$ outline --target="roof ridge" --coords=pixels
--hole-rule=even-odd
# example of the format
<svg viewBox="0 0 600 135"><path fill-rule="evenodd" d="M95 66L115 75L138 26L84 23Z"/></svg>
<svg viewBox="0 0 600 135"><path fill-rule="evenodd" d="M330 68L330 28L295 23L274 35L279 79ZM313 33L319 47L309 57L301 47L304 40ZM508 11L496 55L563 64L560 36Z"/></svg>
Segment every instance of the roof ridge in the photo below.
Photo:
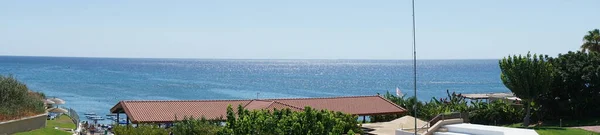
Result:
<svg viewBox="0 0 600 135"><path fill-rule="evenodd" d="M269 106L268 104L266 108L268 108L272 106L276 101L271 101L271 103L269 103Z"/></svg>
<svg viewBox="0 0 600 135"><path fill-rule="evenodd" d="M236 101L252 101L254 100L242 99L212 99L208 100L123 100L119 102L213 102L217 101L219 102Z"/></svg>
<svg viewBox="0 0 600 135"><path fill-rule="evenodd" d="M376 97L378 97L391 104L401 109L401 110L408 111L404 108L403 108L397 104L391 101L386 98L383 97L379 95Z"/></svg>
<svg viewBox="0 0 600 135"><path fill-rule="evenodd" d="M217 99L201 100L203 99L197 100L122 100L119 102L212 102L219 101L217 102L234 101L266 101L285 100L302 100L321 99L327 99L346 98L350 98L369 97L381 97L377 95L357 95L355 96L348 96L328 97L312 97L292 98L283 98L263 99L252 99L254 100L246 99Z"/></svg>
<svg viewBox="0 0 600 135"><path fill-rule="evenodd" d="M319 99L328 99L345 98L351 98L368 97L376 97L379 95L356 95L354 96L346 96L330 97L310 97L294 98L282 98L276 99L278 98L272 99L263 99L266 100L302 100Z"/></svg>
<svg viewBox="0 0 600 135"><path fill-rule="evenodd" d="M266 107L269 108L273 105L273 103L276 103L286 106L297 109L302 110L304 110L304 108L302 108L295 106L287 104L277 101L272 101L274 102L269 105L269 106Z"/></svg>

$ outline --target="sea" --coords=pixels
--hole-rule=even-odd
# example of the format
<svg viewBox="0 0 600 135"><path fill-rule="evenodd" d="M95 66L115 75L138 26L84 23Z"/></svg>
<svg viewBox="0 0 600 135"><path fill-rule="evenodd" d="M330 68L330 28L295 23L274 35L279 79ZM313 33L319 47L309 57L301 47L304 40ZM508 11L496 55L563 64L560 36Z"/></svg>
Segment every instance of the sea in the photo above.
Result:
<svg viewBox="0 0 600 135"><path fill-rule="evenodd" d="M230 99L293 98L347 96L384 94L388 92L395 94L398 87L405 96L412 96L414 91L413 82L413 60L309 60L231 59L165 59L143 58L100 58L0 56L0 74L13 76L27 85L30 90L44 92L49 97L57 97L65 100L66 104L60 106L75 109L81 116L86 112L94 112L100 115L109 114L109 110L121 100L185 100ZM461 93L476 93L509 92L500 79L500 71L497 60L417 60L417 96L419 100L428 101L433 98L447 97L446 91Z"/></svg>

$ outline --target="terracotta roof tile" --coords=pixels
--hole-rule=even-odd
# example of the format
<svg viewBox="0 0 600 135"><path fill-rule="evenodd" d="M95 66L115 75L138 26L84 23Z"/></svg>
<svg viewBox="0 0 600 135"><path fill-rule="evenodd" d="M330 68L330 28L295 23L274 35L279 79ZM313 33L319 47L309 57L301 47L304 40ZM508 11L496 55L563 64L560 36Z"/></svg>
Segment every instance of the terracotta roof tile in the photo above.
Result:
<svg viewBox="0 0 600 135"><path fill-rule="evenodd" d="M232 105L234 108L241 105L250 110L263 109L273 110L275 108L280 109L289 108L295 111L302 111L305 106L310 106L316 109L325 109L335 111L339 111L350 114L357 115L395 114L407 112L406 110L384 98L379 96L353 96L351 97L310 98L284 99L272 99L250 100L191 100L169 101L122 101L115 105L111 110L112 113L124 112L128 115L133 123L158 123L171 122L175 120L175 116L179 119L183 119L184 116L192 116L196 118L204 116L209 119L220 118L225 119L227 105Z"/></svg>
<svg viewBox="0 0 600 135"><path fill-rule="evenodd" d="M400 112L405 112L406 110L384 98L379 96L354 96L352 97L341 97L319 98L309 98L287 99L272 99L279 102L290 105L304 108L305 106L309 106L316 109L325 109L334 111L338 111L350 114L359 115L380 114Z"/></svg>
<svg viewBox="0 0 600 135"><path fill-rule="evenodd" d="M248 104L244 106L244 108L249 110L260 109L264 109L268 107L275 102L273 101L269 101L257 100L253 100L248 103Z"/></svg>

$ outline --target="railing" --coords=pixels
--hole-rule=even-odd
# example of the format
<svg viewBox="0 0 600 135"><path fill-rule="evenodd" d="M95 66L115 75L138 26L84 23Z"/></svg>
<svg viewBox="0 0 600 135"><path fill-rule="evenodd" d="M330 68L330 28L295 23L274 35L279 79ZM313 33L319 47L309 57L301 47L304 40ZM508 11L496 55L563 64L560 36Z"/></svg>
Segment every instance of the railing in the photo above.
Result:
<svg viewBox="0 0 600 135"><path fill-rule="evenodd" d="M464 122L468 122L469 121L468 116L469 116L468 113L452 112L450 113L445 113L439 114L433 118L426 124L420 128L418 129L414 129L418 132L419 132L423 129L427 129L426 130L425 132L429 132L429 128L434 125L440 121L443 121L447 119L451 119L462 118Z"/></svg>
<svg viewBox="0 0 600 135"><path fill-rule="evenodd" d="M68 114L67 112L66 114L71 117L72 121L76 126L76 128L80 128L77 125L79 124L80 120L78 113L73 109L71 108L64 108L68 110Z"/></svg>

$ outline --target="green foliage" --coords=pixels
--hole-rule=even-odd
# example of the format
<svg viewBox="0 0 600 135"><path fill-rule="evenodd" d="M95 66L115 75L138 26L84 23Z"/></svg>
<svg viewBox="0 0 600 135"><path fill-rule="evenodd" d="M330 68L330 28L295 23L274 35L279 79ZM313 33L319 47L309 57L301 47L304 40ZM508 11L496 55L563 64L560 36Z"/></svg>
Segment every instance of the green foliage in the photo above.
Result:
<svg viewBox="0 0 600 135"><path fill-rule="evenodd" d="M0 121L20 118L20 117L36 115L44 112L43 101L42 103L43 96L38 93L32 92L26 87L26 85L20 82L12 76L0 76Z"/></svg>
<svg viewBox="0 0 600 135"><path fill-rule="evenodd" d="M217 134L217 132L221 130L220 121L218 120L208 120L203 117L199 118L200 119L195 119L192 117L186 117L181 121L179 121L175 123L171 130L172 130L173 134L180 135L213 135Z"/></svg>
<svg viewBox="0 0 600 135"><path fill-rule="evenodd" d="M23 132L12 134L15 135L72 135L72 133L65 131L54 129L54 127L44 127L46 128L42 128L25 132Z"/></svg>
<svg viewBox="0 0 600 135"><path fill-rule="evenodd" d="M600 82L600 58L600 54L594 52L590 53L578 52L569 52L566 54L561 54L556 58L549 59L554 68L555 79L553 80L551 89L542 94L542 97L535 101L540 105L540 113L545 114L542 116L552 116L544 119L573 118L598 117L600 109Z"/></svg>
<svg viewBox="0 0 600 135"><path fill-rule="evenodd" d="M353 130L349 130L347 133L347 135L355 135L355 132Z"/></svg>
<svg viewBox="0 0 600 135"><path fill-rule="evenodd" d="M517 106L505 101L499 100L495 100L490 103L482 102L471 102L472 108L469 113L470 123L493 125L506 124L514 123L520 121L523 116L523 109L521 106Z"/></svg>
<svg viewBox="0 0 600 135"><path fill-rule="evenodd" d="M553 69L552 65L548 60L548 56L534 54L533 56L529 53L525 56L509 56L500 60L499 64L501 71L501 79L506 87L514 93L518 97L522 99L526 110L523 125L529 125L531 113L530 114L531 106L530 102L536 100L544 93L550 89L553 78Z"/></svg>
<svg viewBox="0 0 600 135"><path fill-rule="evenodd" d="M489 103L483 102L472 102L468 103L461 94L451 93L447 90L447 98L433 98L428 102L416 101L414 97L404 98L406 97L398 97L393 95L388 92L384 95L385 98L408 110L409 115L413 116L414 111L411 105L417 104L418 110L417 118L428 121L439 114L453 112L469 112L469 119L471 123L484 124L491 125L495 124L512 123L518 122L523 115L523 109L519 106L515 106L511 103L498 100ZM371 120L375 122L389 121L403 116L405 115L377 115L375 116L371 116Z"/></svg>
<svg viewBox="0 0 600 135"><path fill-rule="evenodd" d="M580 47L582 52L587 52L585 51L592 52L600 52L600 30L598 29L593 29L595 30L588 31L588 34L584 36L583 40L584 42Z"/></svg>
<svg viewBox="0 0 600 135"><path fill-rule="evenodd" d="M289 109L275 110L272 111L268 110L258 110L248 111L238 106L237 116L233 116L235 115L231 106L228 106L227 126L220 131L219 134L238 134L242 135L249 134L274 135L289 135L304 134L325 135L327 134L340 135L347 132L344 131L361 131L357 120L357 116L348 115L343 113L324 110L316 110L309 107L305 107L304 111L296 112Z"/></svg>
<svg viewBox="0 0 600 135"><path fill-rule="evenodd" d="M157 126L148 124L140 124L136 127L134 127L130 125L125 126L121 125L118 125L113 128L114 133L117 135L167 135L169 134L169 130L167 129L161 128Z"/></svg>

